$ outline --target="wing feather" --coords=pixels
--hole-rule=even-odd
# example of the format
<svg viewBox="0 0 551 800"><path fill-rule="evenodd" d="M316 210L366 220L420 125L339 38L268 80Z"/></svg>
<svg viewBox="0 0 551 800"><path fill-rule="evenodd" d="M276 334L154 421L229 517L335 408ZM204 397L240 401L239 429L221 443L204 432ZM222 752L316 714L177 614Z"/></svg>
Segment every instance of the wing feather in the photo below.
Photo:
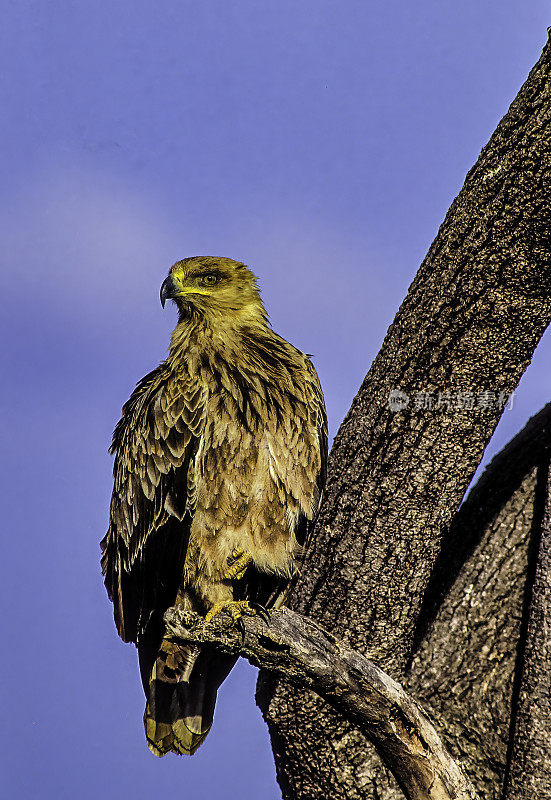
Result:
<svg viewBox="0 0 551 800"><path fill-rule="evenodd" d="M193 376L183 370L175 377L164 362L141 380L123 409L122 416L115 429L110 452L114 454L114 488L111 503L109 529L102 543L102 568L108 593L114 603L116 624L120 635L126 641L137 641L155 610L164 610L175 601L183 569L193 510L188 493L188 482L193 483L194 462L204 426L206 403L206 391Z"/></svg>

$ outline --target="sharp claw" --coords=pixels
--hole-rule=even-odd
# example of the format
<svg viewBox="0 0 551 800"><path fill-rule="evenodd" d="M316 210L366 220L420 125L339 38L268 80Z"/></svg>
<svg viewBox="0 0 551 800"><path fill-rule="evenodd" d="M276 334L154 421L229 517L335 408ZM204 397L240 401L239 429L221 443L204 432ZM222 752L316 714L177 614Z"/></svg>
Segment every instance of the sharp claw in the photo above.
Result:
<svg viewBox="0 0 551 800"><path fill-rule="evenodd" d="M265 606L260 603L254 602L250 602L251 608L255 610L258 616L260 616L266 624L270 625L270 612Z"/></svg>
<svg viewBox="0 0 551 800"><path fill-rule="evenodd" d="M242 617L238 617L235 621L235 625L236 627L239 631L241 635L241 639L242 643L244 642L245 638L245 628L244 623Z"/></svg>

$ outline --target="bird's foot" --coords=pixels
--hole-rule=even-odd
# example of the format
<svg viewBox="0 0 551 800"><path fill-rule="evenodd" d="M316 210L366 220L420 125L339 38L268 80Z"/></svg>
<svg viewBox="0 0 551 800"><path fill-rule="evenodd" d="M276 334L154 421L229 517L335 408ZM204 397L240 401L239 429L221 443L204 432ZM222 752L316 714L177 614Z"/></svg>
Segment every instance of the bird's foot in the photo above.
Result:
<svg viewBox="0 0 551 800"><path fill-rule="evenodd" d="M215 603L209 610L206 615L205 620L208 624L216 615L222 611L229 613L233 621L237 623L241 618L243 616L256 614L256 610L245 600L239 601L224 601Z"/></svg>
<svg viewBox="0 0 551 800"><path fill-rule="evenodd" d="M239 580L243 578L248 567L252 561L252 555L237 548L235 548L227 560L228 568L223 575L223 580Z"/></svg>

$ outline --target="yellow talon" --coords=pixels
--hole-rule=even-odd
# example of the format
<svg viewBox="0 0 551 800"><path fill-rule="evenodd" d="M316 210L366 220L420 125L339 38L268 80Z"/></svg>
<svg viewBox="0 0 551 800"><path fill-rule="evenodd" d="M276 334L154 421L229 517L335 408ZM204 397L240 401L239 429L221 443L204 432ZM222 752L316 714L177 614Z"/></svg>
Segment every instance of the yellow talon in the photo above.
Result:
<svg viewBox="0 0 551 800"><path fill-rule="evenodd" d="M244 552L238 549L234 549L231 556L228 559L229 567L223 575L223 580L239 580L243 578L248 567L252 561L252 556L249 552Z"/></svg>
<svg viewBox="0 0 551 800"><path fill-rule="evenodd" d="M254 615L256 612L245 599L241 601L224 601L216 603L210 608L206 615L205 620L206 622L210 622L216 615L222 611L229 613L233 620L236 621L243 615Z"/></svg>

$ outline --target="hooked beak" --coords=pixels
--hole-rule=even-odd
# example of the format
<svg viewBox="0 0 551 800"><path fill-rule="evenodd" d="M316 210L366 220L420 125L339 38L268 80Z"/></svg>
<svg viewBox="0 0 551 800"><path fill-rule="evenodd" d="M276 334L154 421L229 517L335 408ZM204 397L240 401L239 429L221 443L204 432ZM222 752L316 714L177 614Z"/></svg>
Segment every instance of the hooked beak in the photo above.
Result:
<svg viewBox="0 0 551 800"><path fill-rule="evenodd" d="M160 293L160 300L163 310L165 306L166 300L174 298L176 290L170 274L163 282L161 286Z"/></svg>

